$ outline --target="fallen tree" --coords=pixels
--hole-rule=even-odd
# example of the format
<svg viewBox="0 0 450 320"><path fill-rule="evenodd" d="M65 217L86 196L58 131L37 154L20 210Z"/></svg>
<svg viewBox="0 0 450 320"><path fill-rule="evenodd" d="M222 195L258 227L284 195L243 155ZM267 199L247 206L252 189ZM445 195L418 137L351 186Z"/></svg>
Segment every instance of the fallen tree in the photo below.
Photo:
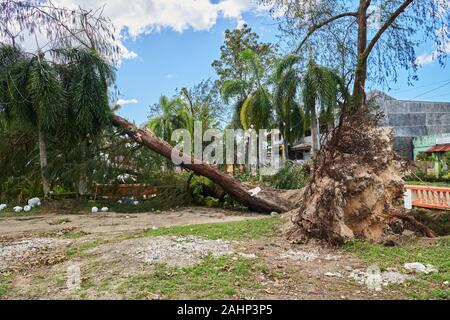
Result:
<svg viewBox="0 0 450 320"><path fill-rule="evenodd" d="M182 166L198 174L208 178L221 187L231 196L238 201L246 205L253 210L260 212L275 212L282 213L293 209L293 205L288 201L280 197L276 190L265 188L256 194L250 191L252 187L241 183L232 177L210 165L204 164L196 164L192 161L191 156L184 155L181 157L185 160ZM152 150L170 160L172 156L173 147L169 144L146 130L140 129L136 127L126 120L116 115L112 115L112 121L113 125L120 129L136 142Z"/></svg>

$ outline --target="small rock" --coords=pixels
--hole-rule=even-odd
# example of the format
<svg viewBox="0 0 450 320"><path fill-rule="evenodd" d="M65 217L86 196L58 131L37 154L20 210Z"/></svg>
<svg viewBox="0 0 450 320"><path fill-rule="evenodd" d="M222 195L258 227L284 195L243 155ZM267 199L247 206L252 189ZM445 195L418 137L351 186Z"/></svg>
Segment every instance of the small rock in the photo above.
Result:
<svg viewBox="0 0 450 320"><path fill-rule="evenodd" d="M108 212L109 210L109 208L108 207L105 207L101 208L101 211L104 212Z"/></svg>
<svg viewBox="0 0 450 320"><path fill-rule="evenodd" d="M273 217L278 217L279 215L279 213L275 212L271 212L270 216L271 215Z"/></svg>
<svg viewBox="0 0 450 320"><path fill-rule="evenodd" d="M325 276L332 277L342 277L342 275L338 272L333 272L335 273L329 272L325 273Z"/></svg>
<svg viewBox="0 0 450 320"><path fill-rule="evenodd" d="M23 212L27 212L31 211L32 207L28 205L26 205L27 206L24 206L23 210L25 211Z"/></svg>
<svg viewBox="0 0 450 320"><path fill-rule="evenodd" d="M22 212L23 210L23 208L19 206L17 206L13 208L14 212L19 213L17 212Z"/></svg>
<svg viewBox="0 0 450 320"><path fill-rule="evenodd" d="M239 256L246 259L255 259L256 257L256 255L252 253L250 254L239 252L241 253L238 253Z"/></svg>
<svg viewBox="0 0 450 320"><path fill-rule="evenodd" d="M152 230L158 230L158 227L154 226L152 226Z"/></svg>
<svg viewBox="0 0 450 320"><path fill-rule="evenodd" d="M7 208L7 205L5 204L0 204L0 211L1 211Z"/></svg>
<svg viewBox="0 0 450 320"><path fill-rule="evenodd" d="M91 209L91 213L97 213L98 212L98 208L96 207L92 207Z"/></svg>
<svg viewBox="0 0 450 320"><path fill-rule="evenodd" d="M450 282L448 281L444 281L443 284L445 287L449 287L450 286Z"/></svg>

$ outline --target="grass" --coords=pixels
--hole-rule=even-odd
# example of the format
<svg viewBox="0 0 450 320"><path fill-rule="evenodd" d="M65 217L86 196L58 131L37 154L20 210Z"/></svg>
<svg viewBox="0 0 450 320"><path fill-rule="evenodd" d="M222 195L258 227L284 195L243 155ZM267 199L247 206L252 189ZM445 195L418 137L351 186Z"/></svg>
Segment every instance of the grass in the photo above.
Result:
<svg viewBox="0 0 450 320"><path fill-rule="evenodd" d="M7 273L1 273L0 276L0 298L6 294L10 286L10 281L11 283L12 278L11 274Z"/></svg>
<svg viewBox="0 0 450 320"><path fill-rule="evenodd" d="M265 218L261 219L223 223L205 224L182 226L177 226L166 228L162 228L154 230L150 229L144 231L144 236L148 237L168 235L181 236L193 235L202 237L213 240L222 239L230 240L241 239L256 238L264 236L270 236L274 234L274 227L284 222L279 218Z"/></svg>
<svg viewBox="0 0 450 320"><path fill-rule="evenodd" d="M79 239L89 234L89 233L83 231L79 231L81 232L69 233L64 234L64 238L71 239Z"/></svg>
<svg viewBox="0 0 450 320"><path fill-rule="evenodd" d="M39 207L34 207L36 208L32 208L30 211L26 212L22 211L23 212L13 212L11 208L0 211L0 218L19 217L29 217L40 213L41 212L41 208Z"/></svg>
<svg viewBox="0 0 450 320"><path fill-rule="evenodd" d="M405 284L403 287L399 287L405 294L417 299L450 299L450 288L443 285L445 281L450 281L450 238L441 238L433 245L422 247L417 246L387 247L382 246L359 241L354 241L346 244L345 249L356 255L368 264L373 264L378 265L383 271L389 267L394 267L401 271L403 267L404 263L419 262L425 264L430 264L438 268L439 272L426 275L422 274L415 275L416 280Z"/></svg>
<svg viewBox="0 0 450 320"><path fill-rule="evenodd" d="M437 182L419 181L405 181L404 184L407 185L423 185L441 187L450 187L450 182Z"/></svg>
<svg viewBox="0 0 450 320"><path fill-rule="evenodd" d="M243 259L230 255L225 257L215 258L210 256L206 257L202 263L191 267L179 268L169 267L164 264L159 264L155 266L155 270L150 273L143 273L129 278L119 286L119 292L134 299L141 299L151 297L157 297L167 299L224 299L229 298L235 295L240 287L252 290L262 289L254 277L258 270L258 267L254 261Z"/></svg>
<svg viewBox="0 0 450 320"><path fill-rule="evenodd" d="M72 247L66 251L66 256L69 257L78 257L83 256L85 255L85 251L92 249L96 247L100 244L100 241L98 240L95 241L82 243L76 246Z"/></svg>

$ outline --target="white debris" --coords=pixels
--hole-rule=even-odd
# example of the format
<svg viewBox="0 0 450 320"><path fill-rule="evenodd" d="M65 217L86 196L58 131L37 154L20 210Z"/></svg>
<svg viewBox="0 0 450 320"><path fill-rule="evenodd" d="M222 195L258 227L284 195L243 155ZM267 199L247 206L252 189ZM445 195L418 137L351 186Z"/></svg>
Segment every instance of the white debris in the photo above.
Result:
<svg viewBox="0 0 450 320"><path fill-rule="evenodd" d="M122 204L122 200L118 200L117 202L118 204Z"/></svg>
<svg viewBox="0 0 450 320"><path fill-rule="evenodd" d="M96 207L92 207L91 210L92 213L97 213L98 212L98 208Z"/></svg>
<svg viewBox="0 0 450 320"><path fill-rule="evenodd" d="M258 195L262 190L260 187L257 187L248 191L252 197L254 197Z"/></svg>
<svg viewBox="0 0 450 320"><path fill-rule="evenodd" d="M382 290L382 286L386 286L390 284L400 284L406 281L414 279L414 277L397 272L391 271L381 272L378 266L370 266L366 271L362 271L357 269L353 270L350 274L349 277L354 279L358 284L365 285L371 290L380 291Z"/></svg>
<svg viewBox="0 0 450 320"><path fill-rule="evenodd" d="M256 259L257 257L254 253L246 254L248 253L239 252L238 255L243 258L246 259Z"/></svg>
<svg viewBox="0 0 450 320"><path fill-rule="evenodd" d="M139 206L139 201L135 200L137 201L133 201L133 205L137 206L138 204Z"/></svg>
<svg viewBox="0 0 450 320"><path fill-rule="evenodd" d="M36 198L29 199L28 201L28 205L31 207L36 207L41 205L41 201L40 199L36 197Z"/></svg>
<svg viewBox="0 0 450 320"><path fill-rule="evenodd" d="M0 211L1 211L7 208L7 205L5 204L0 204Z"/></svg>
<svg viewBox="0 0 450 320"><path fill-rule="evenodd" d="M324 274L326 275L324 276L333 277L340 277L338 278L342 277L342 274L338 272L328 272Z"/></svg>
<svg viewBox="0 0 450 320"><path fill-rule="evenodd" d="M404 264L404 268L409 271L413 271L413 272L429 274L430 273L438 272L438 269L432 265L429 264L425 265L421 263L417 262L412 262L414 263L406 263Z"/></svg>
<svg viewBox="0 0 450 320"><path fill-rule="evenodd" d="M67 278L66 285L68 290L73 291L77 290L81 288L81 272L80 263L73 263L67 267Z"/></svg>
<svg viewBox="0 0 450 320"><path fill-rule="evenodd" d="M28 205L26 205L27 206L24 206L23 210L25 211L23 212L27 212L31 211L32 207Z"/></svg>
<svg viewBox="0 0 450 320"><path fill-rule="evenodd" d="M319 258L320 256L319 252L315 250L313 251L300 251L288 250L286 253L281 256L281 258L288 258L293 260L297 260L305 262L310 262L315 260Z"/></svg>
<svg viewBox="0 0 450 320"><path fill-rule="evenodd" d="M273 217L278 217L279 215L279 213L275 212L271 212L270 216L271 215Z"/></svg>
<svg viewBox="0 0 450 320"><path fill-rule="evenodd" d="M105 207L101 208L101 211L104 212L108 212L109 210L109 208L108 207Z"/></svg>
<svg viewBox="0 0 450 320"><path fill-rule="evenodd" d="M17 206L13 208L14 212L18 213L16 212L22 212L23 210L23 208L19 206Z"/></svg>

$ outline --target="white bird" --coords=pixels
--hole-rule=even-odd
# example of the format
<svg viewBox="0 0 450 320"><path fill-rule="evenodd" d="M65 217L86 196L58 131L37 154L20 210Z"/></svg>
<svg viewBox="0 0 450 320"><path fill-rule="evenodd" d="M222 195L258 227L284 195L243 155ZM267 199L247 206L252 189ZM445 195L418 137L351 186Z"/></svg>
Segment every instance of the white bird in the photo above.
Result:
<svg viewBox="0 0 450 320"><path fill-rule="evenodd" d="M105 207L101 208L101 211L104 212L108 212L109 210L109 208L108 207Z"/></svg>
<svg viewBox="0 0 450 320"><path fill-rule="evenodd" d="M257 187L248 191L252 197L254 197L258 195L262 190L260 187Z"/></svg>
<svg viewBox="0 0 450 320"><path fill-rule="evenodd" d="M93 213L97 213L98 212L98 208L96 207L92 207L91 212Z"/></svg>
<svg viewBox="0 0 450 320"><path fill-rule="evenodd" d="M6 204L0 204L0 211L4 210L7 206Z"/></svg>
<svg viewBox="0 0 450 320"><path fill-rule="evenodd" d="M28 205L24 206L23 210L26 212L27 212L31 211L32 207Z"/></svg>
<svg viewBox="0 0 450 320"><path fill-rule="evenodd" d="M22 212L23 210L23 208L19 206L17 206L13 208L14 212L18 213L16 212Z"/></svg>

